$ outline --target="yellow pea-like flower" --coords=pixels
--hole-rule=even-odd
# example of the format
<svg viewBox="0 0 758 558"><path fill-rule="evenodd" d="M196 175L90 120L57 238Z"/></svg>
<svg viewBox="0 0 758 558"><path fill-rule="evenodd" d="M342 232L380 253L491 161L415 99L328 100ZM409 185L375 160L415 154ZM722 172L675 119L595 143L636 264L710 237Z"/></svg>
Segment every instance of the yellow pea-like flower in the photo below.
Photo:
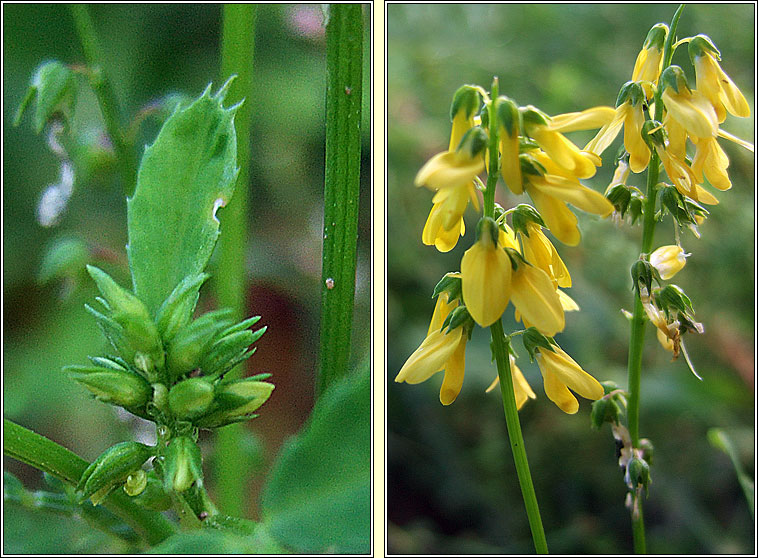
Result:
<svg viewBox="0 0 758 558"><path fill-rule="evenodd" d="M685 254L682 248L677 245L668 245L660 247L651 253L649 257L649 261L651 265L656 268L662 279L666 280L670 279L684 267L688 254Z"/></svg>
<svg viewBox="0 0 758 558"><path fill-rule="evenodd" d="M552 337L565 328L565 318L561 301L555 286L549 276L542 270L534 266L521 262L513 273L511 283L511 300L525 323L537 328L542 334Z"/></svg>
<svg viewBox="0 0 758 558"><path fill-rule="evenodd" d="M720 53L706 35L698 35L691 40L688 46L689 54L695 70L697 89L707 98L714 108L719 124L725 120L727 112L739 117L750 117L750 107L743 94L728 75L723 71L719 64Z"/></svg>
<svg viewBox="0 0 758 558"><path fill-rule="evenodd" d="M562 287L567 288L571 287L571 278L568 270L554 246L542 231L542 227L538 223L531 222L527 224L528 235L521 235L521 239L523 247L523 254L526 260L547 273L556 287Z"/></svg>
<svg viewBox="0 0 758 558"><path fill-rule="evenodd" d="M566 353L558 345L553 345L554 352L543 348L537 351L536 359L544 380L544 388L547 396L552 401L563 411L569 415L578 412L579 404L576 398L571 392L569 388L581 396L593 400L601 399L604 394L603 386L592 376L585 371Z"/></svg>
<svg viewBox="0 0 758 558"><path fill-rule="evenodd" d="M698 182L703 182L703 174L714 188L724 191L730 189L732 185L728 175L727 169L729 165L729 160L726 154L720 146L715 137L697 139L695 156L692 162L691 169Z"/></svg>
<svg viewBox="0 0 758 558"><path fill-rule="evenodd" d="M440 189L433 198L433 205L422 233L422 241L425 245L434 246L441 252L447 252L453 249L457 243L459 236L465 235L465 227L463 215L470 199L473 203L475 210L479 210L479 204L473 183L469 183L461 186Z"/></svg>
<svg viewBox="0 0 758 558"><path fill-rule="evenodd" d="M659 76L661 71L663 50L665 41L669 30L667 24L659 23L652 27L647 36L642 49L638 54L635 63L632 75L632 81L647 81L655 83Z"/></svg>
<svg viewBox="0 0 758 558"><path fill-rule="evenodd" d="M424 164L417 174L414 183L418 186L424 186L433 190L439 190L444 188L467 187L485 168L483 153L486 149L487 135L482 129L477 127L469 130L464 136L456 150L439 153Z"/></svg>
<svg viewBox="0 0 758 558"><path fill-rule="evenodd" d="M517 409L520 410L529 399L536 399L536 395L518 366L513 355L509 355L511 372ZM496 376L494 380L486 390L487 394L496 388L499 384L499 376Z"/></svg>

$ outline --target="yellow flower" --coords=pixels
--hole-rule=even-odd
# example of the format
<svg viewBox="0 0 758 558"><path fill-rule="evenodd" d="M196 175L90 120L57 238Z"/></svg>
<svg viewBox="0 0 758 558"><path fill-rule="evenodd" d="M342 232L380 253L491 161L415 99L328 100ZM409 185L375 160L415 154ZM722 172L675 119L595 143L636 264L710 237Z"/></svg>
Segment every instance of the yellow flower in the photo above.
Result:
<svg viewBox="0 0 758 558"><path fill-rule="evenodd" d="M457 243L459 236L463 236L465 232L465 226L463 218L463 214L470 198L476 210L479 211L479 205L473 184L470 182L461 186L445 188L438 191L433 198L433 205L422 233L422 242L429 246L433 245L441 252L447 252L453 249Z"/></svg>
<svg viewBox="0 0 758 558"><path fill-rule="evenodd" d="M459 145L466 132L475 125L475 116L481 104L482 96L481 88L477 86L463 85L455 93L451 104L450 115L452 126L449 148L450 153L455 151Z"/></svg>
<svg viewBox="0 0 758 558"><path fill-rule="evenodd" d="M683 127L691 137L712 137L717 135L719 122L715 111L709 100L699 91L689 89L684 74L681 68L677 66L669 66L663 73L661 79L663 90L662 97L667 113Z"/></svg>
<svg viewBox="0 0 758 558"><path fill-rule="evenodd" d="M569 390L569 388L583 397L594 400L600 399L604 394L603 386L593 377L585 371L566 353L558 345L553 345L554 351L539 349L536 356L537 363L543 376L545 392L549 399L555 403L561 410L568 414L577 413L579 405L577 400Z"/></svg>
<svg viewBox="0 0 758 558"><path fill-rule="evenodd" d="M715 197L699 185L697 179L689 165L672 153L665 149L656 146L656 150L663 164L665 170L668 176L679 192L698 202L710 205L715 205L719 203Z"/></svg>
<svg viewBox="0 0 758 558"><path fill-rule="evenodd" d="M637 57L633 71L632 77L632 81L647 81L655 83L659 76L661 70L663 49L668 32L668 25L660 23L652 27L647 36L642 48Z"/></svg>
<svg viewBox="0 0 758 558"><path fill-rule="evenodd" d="M666 150L681 160L686 159L686 149L687 131L673 118L668 113L663 116L663 124L668 140L666 146Z"/></svg>
<svg viewBox="0 0 758 558"><path fill-rule="evenodd" d="M528 383L519 367L516 364L515 358L509 354L511 373L513 384L514 392L517 408L519 411L521 409L528 399L536 399L536 395ZM486 394L490 392L499 384L499 376L496 376L494 380L486 390Z"/></svg>
<svg viewBox="0 0 758 558"><path fill-rule="evenodd" d="M506 97L501 97L498 101L497 107L499 127L499 150L501 157L501 170L503 179L511 191L515 194L523 194L523 188L519 155L519 119L518 108L514 102Z"/></svg>
<svg viewBox="0 0 758 558"><path fill-rule="evenodd" d="M650 264L654 266L659 273L662 279L666 280L670 279L679 271L683 268L686 263L686 258L689 254L685 254L682 248L677 245L662 246L651 253L649 259Z"/></svg>
<svg viewBox="0 0 758 558"><path fill-rule="evenodd" d="M551 279L543 270L521 261L513 273L511 283L511 299L516 309L520 313L525 325L536 327L543 334L550 338L565 328L565 318L561 300Z"/></svg>
<svg viewBox="0 0 758 558"><path fill-rule="evenodd" d="M449 313L456 307L457 303L448 303L448 294L443 292L438 297L428 334L420 346L408 359L396 377L395 382L406 382L410 384L417 384L425 381L438 372L444 370L445 374L440 392L440 400L443 405L449 405L455 400L460 391L463 382L465 362L465 345L469 337L462 326L447 332L441 330L442 324Z"/></svg>
<svg viewBox="0 0 758 558"><path fill-rule="evenodd" d="M750 108L744 96L731 79L722 69L719 64L720 53L706 35L698 35L691 40L688 46L690 57L695 68L697 89L708 99L714 108L719 123L725 120L727 111L732 114L739 117L750 117Z"/></svg>
<svg viewBox="0 0 758 558"><path fill-rule="evenodd" d="M718 143L716 137L711 137L707 138L698 138L696 144L696 150L691 169L698 182L703 182L703 173L712 186L722 191L730 189L732 185L727 172L729 164L729 160L726 154Z"/></svg>
<svg viewBox="0 0 758 558"><path fill-rule="evenodd" d="M613 212L613 205L601 194L582 185L577 178L572 176L554 162L544 153L537 152L530 155L546 170L544 175L534 166L534 172L525 174L525 188L549 229L557 239L568 245L577 245L581 239L577 224L577 219L565 203L569 203L582 210L605 217Z"/></svg>
<svg viewBox="0 0 758 558"><path fill-rule="evenodd" d="M480 223L478 241L464 253L461 263L462 294L464 302L471 316L477 324L486 328L500 318L508 304L510 297L512 268L510 258L498 243L499 229L491 219L484 218Z"/></svg>
<svg viewBox="0 0 758 558"><path fill-rule="evenodd" d="M545 272L546 272L556 287L562 287L567 288L571 287L571 277L565 265L554 246L542 231L542 227L538 224L534 222L528 222L527 227L528 235L520 235L523 248L523 254L526 260Z"/></svg>
<svg viewBox="0 0 758 558"><path fill-rule="evenodd" d="M484 169L484 162L483 153L486 147L487 137L485 132L480 128L473 128L466 133L457 150L439 153L430 159L419 171L415 179L416 186L425 186L433 190L439 190L443 188L468 186Z"/></svg>
<svg viewBox="0 0 758 558"><path fill-rule="evenodd" d="M552 160L565 171L579 178L590 178L596 173L595 158L588 156L562 134L550 126L546 115L531 105L524 110L523 119L526 134L536 141ZM564 120L560 123L564 126L569 126L569 122Z"/></svg>

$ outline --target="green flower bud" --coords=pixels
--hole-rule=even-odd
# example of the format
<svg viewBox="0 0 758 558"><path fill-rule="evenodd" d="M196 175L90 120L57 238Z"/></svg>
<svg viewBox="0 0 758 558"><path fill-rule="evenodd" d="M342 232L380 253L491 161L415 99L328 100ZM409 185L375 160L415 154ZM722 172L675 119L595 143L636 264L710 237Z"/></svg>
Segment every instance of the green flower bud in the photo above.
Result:
<svg viewBox="0 0 758 558"><path fill-rule="evenodd" d="M613 205L616 211L623 217L627 210L632 197L630 189L625 184L616 184L609 189L605 196Z"/></svg>
<svg viewBox="0 0 758 558"><path fill-rule="evenodd" d="M152 391L150 385L144 378L127 370L118 370L94 366L65 366L64 371L68 373L69 377L82 385L95 395L98 400L129 409L136 408L142 408L149 401Z"/></svg>
<svg viewBox="0 0 758 558"><path fill-rule="evenodd" d="M652 465L652 460L654 452L654 447L651 441L647 438L643 438L639 440L639 448L642 453L642 459L650 465Z"/></svg>
<svg viewBox="0 0 758 558"><path fill-rule="evenodd" d="M652 291L652 287L653 277L658 273L655 269L647 260L639 259L631 266L631 274L633 282L633 290L638 294L636 295L642 299L643 295L642 288L649 297Z"/></svg>
<svg viewBox="0 0 758 558"><path fill-rule="evenodd" d="M632 199L629 205L628 209L628 213L631 219L631 223L633 224L642 216L643 210L643 203L641 198L637 195L633 194Z"/></svg>
<svg viewBox="0 0 758 558"><path fill-rule="evenodd" d="M157 369L162 369L164 364L164 355L162 342L155 325L145 305L135 295L119 286L111 277L101 270L93 266L87 266L87 270L96 283L101 293L107 302L107 309L110 314L110 318L123 328L123 337L136 352L141 352L148 356Z"/></svg>
<svg viewBox="0 0 758 558"><path fill-rule="evenodd" d="M203 481L202 464L202 458L199 446L190 438L186 436L182 436L171 439L165 452L165 460L163 465L164 485L164 491L183 492L188 489L196 482L201 486Z"/></svg>
<svg viewBox="0 0 758 558"><path fill-rule="evenodd" d="M125 492L130 496L135 496L141 494L145 489L147 485L147 473L141 469L137 470L130 474L129 474L123 487Z"/></svg>
<svg viewBox="0 0 758 558"><path fill-rule="evenodd" d="M146 476L146 483L144 489L139 493L132 497L132 501L141 507L155 511L166 511L172 507L171 497L164 491L163 483L158 477L154 471L149 471Z"/></svg>
<svg viewBox="0 0 758 558"><path fill-rule="evenodd" d="M169 342L183 326L190 322L195 307L199 296L199 289L209 276L207 273L190 274L180 282L162 304L156 313L155 322L160 335L164 342Z"/></svg>
<svg viewBox="0 0 758 558"><path fill-rule="evenodd" d="M192 419L203 415L210 407L214 399L214 385L204 377L186 379L178 383L172 387L168 394L168 404L169 408L174 415L181 419Z"/></svg>
<svg viewBox="0 0 758 558"><path fill-rule="evenodd" d="M103 452L84 472L76 488L80 502L91 497L93 504L97 505L115 486L125 481L129 475L141 467L154 453L154 448L135 442L124 442L115 445Z"/></svg>
<svg viewBox="0 0 758 558"><path fill-rule="evenodd" d="M643 459L635 457L630 460L628 464L628 476L633 488L642 487L646 491L651 481L649 467L648 463Z"/></svg>
<svg viewBox="0 0 758 558"><path fill-rule="evenodd" d="M268 400L275 386L269 382L259 381L269 375L260 375L253 377L230 382L221 383L216 386L215 405L215 410L195 422L197 426L204 428L214 428L241 421L251 418L252 413Z"/></svg>
<svg viewBox="0 0 758 558"><path fill-rule="evenodd" d="M201 360L219 332L230 326L232 322L229 318L231 314L230 310L224 309L204 314L180 329L169 343L167 347L166 357L167 369L171 378L175 379L199 367Z"/></svg>
<svg viewBox="0 0 758 558"><path fill-rule="evenodd" d="M455 117L459 112L463 112L465 118L469 118L477 113L481 105L482 98L478 87L469 85L462 85L456 92L452 101L450 111L450 120L453 121Z"/></svg>
<svg viewBox="0 0 758 558"><path fill-rule="evenodd" d="M224 374L232 368L252 355L256 349L246 350L249 346L260 338L266 332L267 326L254 331L246 329L235 331L236 327L229 328L231 332L223 336L212 344L206 355L201 361L200 367L208 374L218 376Z"/></svg>
<svg viewBox="0 0 758 558"><path fill-rule="evenodd" d="M36 97L36 109L34 117L35 132L40 133L46 123L58 114L62 114L67 120L71 118L78 90L78 85L74 73L65 65L56 61L52 61L41 64L35 72L26 95L18 109L14 125L18 125L29 103Z"/></svg>

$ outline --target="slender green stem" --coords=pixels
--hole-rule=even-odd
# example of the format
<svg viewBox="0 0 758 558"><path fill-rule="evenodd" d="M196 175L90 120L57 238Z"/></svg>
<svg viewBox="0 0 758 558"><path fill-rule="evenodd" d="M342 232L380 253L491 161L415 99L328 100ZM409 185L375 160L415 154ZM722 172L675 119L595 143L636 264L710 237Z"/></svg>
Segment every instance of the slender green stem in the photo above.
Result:
<svg viewBox="0 0 758 558"><path fill-rule="evenodd" d="M548 554L548 549L535 491L530 472L515 399L509 356L509 341L504 334L501 321L497 320L490 328L500 383L500 386L509 438L519 481L535 548L538 554Z"/></svg>
<svg viewBox="0 0 758 558"><path fill-rule="evenodd" d="M126 140L121 125L121 120L118 102L114 90L105 70L104 59L95 29L86 4L72 4L70 8L89 69L89 79L99 104L107 132L110 138L117 156L118 169L124 183L123 187L127 196L132 196L136 185L138 162L134 148Z"/></svg>
<svg viewBox="0 0 758 558"><path fill-rule="evenodd" d="M638 447L640 436L639 422L640 408L641 369L646 319L644 309L638 293L635 292L634 310L631 324L630 345L628 360L628 383L629 395L627 413L628 426L633 447ZM648 167L646 196L643 214L643 232L641 244L641 254L649 254L652 249L656 222L656 207L657 189L660 166L660 160L657 152L653 149ZM639 500L636 507L637 513L632 513L632 526L635 552L639 554L646 553L645 531L642 501ZM679 19L685 5L680 5L674 15L664 47L662 69L668 68L673 56L673 44ZM663 104L661 100L661 88L655 94L655 120L660 121L663 113Z"/></svg>
<svg viewBox="0 0 758 558"><path fill-rule="evenodd" d="M75 486L89 464L84 460L69 450L44 437L16 424L8 419L4 419L3 441L5 454L49 474L63 481ZM115 490L102 504L131 527L150 544L154 546L175 533L175 526L160 514L137 507L122 490Z"/></svg>
<svg viewBox="0 0 758 558"><path fill-rule="evenodd" d="M490 328L493 348L498 371L507 429L521 490L536 551L540 554L548 554L548 549L528 462L516 404L510 365L509 352L510 340L505 337L501 321L497 320ZM498 78L494 77L491 90L491 103L489 109L489 162L487 184L484 194L484 217L493 217L495 190L498 178L498 125L497 118Z"/></svg>
<svg viewBox="0 0 758 558"><path fill-rule="evenodd" d="M360 185L363 40L363 7L359 4L330 4L326 29L327 43L326 134L324 200L324 226L322 262L320 350L320 369L317 381L317 393L323 393L327 387L348 373L355 285L358 210Z"/></svg>
<svg viewBox="0 0 758 558"><path fill-rule="evenodd" d="M245 311L246 281L245 265L248 242L247 220L249 209L250 146L252 115L254 37L257 9L256 4L224 4L223 14L221 70L221 81L225 82L231 76L236 74L237 78L230 88L227 98L230 103L246 100L235 115L235 127L237 135L237 164L240 169L234 195L222 214L223 230L219 244L219 261L215 284L219 305L233 310L235 319L242 319ZM226 514L242 517L246 515L247 489L251 464L241 451L245 426L237 424L218 430L216 441L216 455L215 466L216 486L219 504ZM239 368L230 372L232 376L239 375Z"/></svg>

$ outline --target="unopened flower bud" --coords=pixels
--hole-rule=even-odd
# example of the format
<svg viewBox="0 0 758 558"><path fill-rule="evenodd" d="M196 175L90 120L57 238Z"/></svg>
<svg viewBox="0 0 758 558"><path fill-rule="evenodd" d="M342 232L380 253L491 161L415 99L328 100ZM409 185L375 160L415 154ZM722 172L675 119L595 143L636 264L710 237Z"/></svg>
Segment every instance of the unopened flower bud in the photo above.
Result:
<svg viewBox="0 0 758 558"><path fill-rule="evenodd" d="M675 274L683 268L686 263L686 259L689 254L685 254L682 248L677 245L662 246L651 253L649 257L649 261L656 269L663 280L671 279Z"/></svg>
<svg viewBox="0 0 758 558"><path fill-rule="evenodd" d="M141 494L145 489L147 485L147 473L142 468L128 475L128 476L124 485L124 491L130 496L135 496Z"/></svg>
<svg viewBox="0 0 758 558"><path fill-rule="evenodd" d="M635 457L628 462L628 474L631 485L635 489L639 487L644 488L647 492L648 485L651 483L649 467L648 463L643 459Z"/></svg>
<svg viewBox="0 0 758 558"><path fill-rule="evenodd" d="M45 62L36 70L28 91L16 115L15 125L19 124L22 116L29 103L36 97L36 109L34 117L35 131L40 134L46 123L58 115L64 115L67 119L71 118L77 94L78 86L74 73L65 65L57 61Z"/></svg>
<svg viewBox="0 0 758 558"><path fill-rule="evenodd" d="M219 332L231 325L230 312L225 309L204 314L179 330L167 346L166 357L167 368L170 378L175 379L199 367L200 363L208 348L217 336Z"/></svg>
<svg viewBox="0 0 758 558"><path fill-rule="evenodd" d="M152 390L149 383L142 377L126 370L117 370L95 366L68 366L64 369L72 379L83 385L101 401L129 409L144 407L150 398Z"/></svg>
<svg viewBox="0 0 758 558"><path fill-rule="evenodd" d="M264 403L268 400L275 386L270 383L260 380L269 376L267 374L235 381L222 383L217 385L214 406L216 410L195 421L196 425L203 428L214 428L241 421L246 420Z"/></svg>
<svg viewBox="0 0 758 558"><path fill-rule="evenodd" d="M186 325L190 320L199 296L199 290L202 285L209 275L204 273L190 274L177 285L156 312L156 326L164 342L168 342L175 336L179 329Z"/></svg>
<svg viewBox="0 0 758 558"><path fill-rule="evenodd" d="M141 467L143 463L153 455L154 448L135 442L124 442L115 445L104 452L91 464L87 468L82 475L76 488L80 496L80 502L92 496L93 504L97 505L115 486L125 481L129 475Z"/></svg>
<svg viewBox="0 0 758 558"><path fill-rule="evenodd" d="M645 296L649 296L652 290L652 285L654 274L654 269L650 262L640 259L632 265L631 272L633 283L633 289L641 299Z"/></svg>
<svg viewBox="0 0 758 558"><path fill-rule="evenodd" d="M169 408L174 415L181 419L192 419L203 415L210 407L214 398L214 385L202 376L197 378L190 378L180 382L173 386L168 394L168 404Z"/></svg>
<svg viewBox="0 0 758 558"><path fill-rule="evenodd" d="M201 486L203 480L201 451L197 443L187 436L181 436L172 439L166 449L163 467L164 481L164 490L168 491L183 492L188 489L196 482Z"/></svg>

